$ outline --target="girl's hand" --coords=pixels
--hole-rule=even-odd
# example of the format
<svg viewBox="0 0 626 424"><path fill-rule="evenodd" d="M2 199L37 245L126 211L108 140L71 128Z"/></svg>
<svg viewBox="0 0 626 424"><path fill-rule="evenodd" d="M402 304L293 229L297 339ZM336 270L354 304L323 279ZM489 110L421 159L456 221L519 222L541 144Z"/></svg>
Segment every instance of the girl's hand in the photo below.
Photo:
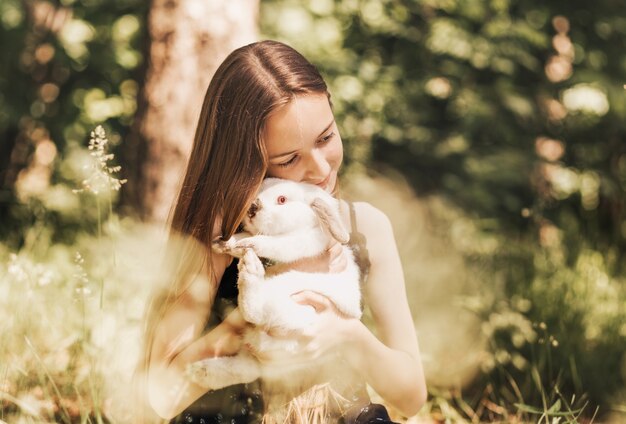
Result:
<svg viewBox="0 0 626 424"><path fill-rule="evenodd" d="M313 306L320 317L312 327L299 331L286 331L276 328L268 328L267 333L273 337L288 340L294 340L299 348L295 351L285 352L283 348L272 351L266 350L262 352L256 351L250 346L246 346L259 361L266 364L277 363L306 363L332 352L336 354L340 354L345 342L353 333L354 324L361 321L345 317L328 298L312 291L307 290L292 295L292 299L300 304ZM292 270L315 273L338 273L344 271L347 265L347 259L343 247L339 242L332 240L326 250L319 256L300 260L293 263L276 265L266 270L266 274L276 274Z"/></svg>
<svg viewBox="0 0 626 424"><path fill-rule="evenodd" d="M250 325L244 319L238 308L234 308L228 315L216 328L205 336L205 343L212 348L207 352L207 356L231 356L236 354L242 349L241 334L244 329Z"/></svg>
<svg viewBox="0 0 626 424"><path fill-rule="evenodd" d="M328 269L326 272L334 273L338 273L344 271L347 266L347 259L342 245L338 242L333 240L328 248L325 253L327 255L328 263Z"/></svg>
<svg viewBox="0 0 626 424"><path fill-rule="evenodd" d="M275 328L268 329L266 333L275 338L297 341L299 348L296 352L285 352L282 348L275 351L252 352L261 363L268 364L279 362L284 364L295 363L306 363L329 354L342 355L349 347L351 338L355 333L355 326L361 324L359 320L344 316L327 297L311 291L303 291L291 296L298 303L314 307L319 316L319 320L311 327L298 331L285 331Z"/></svg>

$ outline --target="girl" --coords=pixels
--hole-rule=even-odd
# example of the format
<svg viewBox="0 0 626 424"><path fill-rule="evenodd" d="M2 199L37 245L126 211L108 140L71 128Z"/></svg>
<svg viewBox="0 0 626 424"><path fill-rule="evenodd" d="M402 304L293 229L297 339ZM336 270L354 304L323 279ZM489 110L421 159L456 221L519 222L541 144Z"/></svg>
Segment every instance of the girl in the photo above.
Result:
<svg viewBox="0 0 626 424"><path fill-rule="evenodd" d="M343 157L342 142L333 115L327 86L314 66L292 48L276 41L262 41L237 49L228 56L216 72L205 96L190 158L171 224L172 231L190 237L204 247L200 258L189 249L177 249L177 257L181 259L174 282L154 296L147 313L144 354L140 370L146 384L149 403L159 416L172 422L225 422L244 423L260 421L264 410L259 382L234 386L208 393L185 377L186 364L211 356L232 355L247 347L240 344L239 335L246 325L235 306L237 265L231 257L210 252L211 241L219 237L226 239L236 232L264 177L271 176L315 184L334 194L338 191L338 173ZM342 316L327 298L308 291L294 295L296 301L313 306L323 318L320 325L304 334L276 334L281 337L294 337L306 348L287 359L284 352L254 352L262 363L280 360L305 362L330 352L340 355L359 382L344 398L353 404L336 414L322 417L331 422L366 422L371 414L388 419L384 410L370 404L364 389L366 382L391 405L406 416L414 415L426 400L426 390L418 343L407 300L402 269L390 223L383 213L366 203L349 204L341 201L346 228L352 228L352 242L366 278L362 286L364 298L376 325L376 337L362 322ZM288 265L303 270L335 272L346 266L338 246L329 246L327 253L318 258ZM186 278L195 268L202 278Z"/></svg>

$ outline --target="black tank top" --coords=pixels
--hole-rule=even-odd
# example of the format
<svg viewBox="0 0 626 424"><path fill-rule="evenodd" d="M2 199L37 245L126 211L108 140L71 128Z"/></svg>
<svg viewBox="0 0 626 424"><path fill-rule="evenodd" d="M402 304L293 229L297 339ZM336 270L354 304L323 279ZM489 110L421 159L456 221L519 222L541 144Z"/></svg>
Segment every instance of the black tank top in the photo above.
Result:
<svg viewBox="0 0 626 424"><path fill-rule="evenodd" d="M230 386L217 390L210 390L194 402L176 417L171 420L169 424L181 424L185 423L206 424L261 424L264 412L264 405L261 390L261 381L257 380L251 383ZM238 260L234 259L226 269L221 279L205 330L209 331L216 327L237 306L238 290L237 284L238 274ZM354 252L358 264L361 269L361 282L365 280L369 270L369 260L364 236L356 230L356 219L353 204L349 201L350 215L352 225L349 243ZM364 383L353 392L352 400L357 404L361 404L369 402Z"/></svg>
<svg viewBox="0 0 626 424"><path fill-rule="evenodd" d="M241 384L230 386L217 390L210 390L194 402L180 414L171 420L170 424L194 423L199 424L244 424L261 423L264 409L259 380L248 384ZM238 294L237 281L238 272L237 267L238 262L236 258L226 269L220 282L216 296L205 330L209 331L216 327L237 304L237 298Z"/></svg>

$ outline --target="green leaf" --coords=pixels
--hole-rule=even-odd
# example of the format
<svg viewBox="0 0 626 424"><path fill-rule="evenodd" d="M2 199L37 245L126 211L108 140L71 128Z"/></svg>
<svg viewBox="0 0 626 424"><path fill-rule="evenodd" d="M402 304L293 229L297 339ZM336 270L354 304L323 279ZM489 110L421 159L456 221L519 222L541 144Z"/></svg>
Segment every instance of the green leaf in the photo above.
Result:
<svg viewBox="0 0 626 424"><path fill-rule="evenodd" d="M548 409L548 414L552 414L556 412L559 412L561 408L561 403L560 399L557 399L555 403Z"/></svg>

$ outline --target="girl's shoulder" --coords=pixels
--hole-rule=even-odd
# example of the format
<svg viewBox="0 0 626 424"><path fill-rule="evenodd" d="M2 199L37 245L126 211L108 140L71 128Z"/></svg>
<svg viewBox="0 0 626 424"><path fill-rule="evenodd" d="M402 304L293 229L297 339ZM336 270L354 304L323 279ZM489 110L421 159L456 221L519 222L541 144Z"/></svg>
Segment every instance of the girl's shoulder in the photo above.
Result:
<svg viewBox="0 0 626 424"><path fill-rule="evenodd" d="M382 231L386 231L391 230L391 222L385 213L376 207L367 202L358 201L354 202L345 200L341 200L341 209L345 224L351 229L356 229L366 235L370 234L374 236Z"/></svg>
<svg viewBox="0 0 626 424"><path fill-rule="evenodd" d="M354 202L354 206L356 213L357 219L366 224L367 225L372 224L376 225L381 224L390 225L390 221L385 213L376 207L367 202Z"/></svg>

